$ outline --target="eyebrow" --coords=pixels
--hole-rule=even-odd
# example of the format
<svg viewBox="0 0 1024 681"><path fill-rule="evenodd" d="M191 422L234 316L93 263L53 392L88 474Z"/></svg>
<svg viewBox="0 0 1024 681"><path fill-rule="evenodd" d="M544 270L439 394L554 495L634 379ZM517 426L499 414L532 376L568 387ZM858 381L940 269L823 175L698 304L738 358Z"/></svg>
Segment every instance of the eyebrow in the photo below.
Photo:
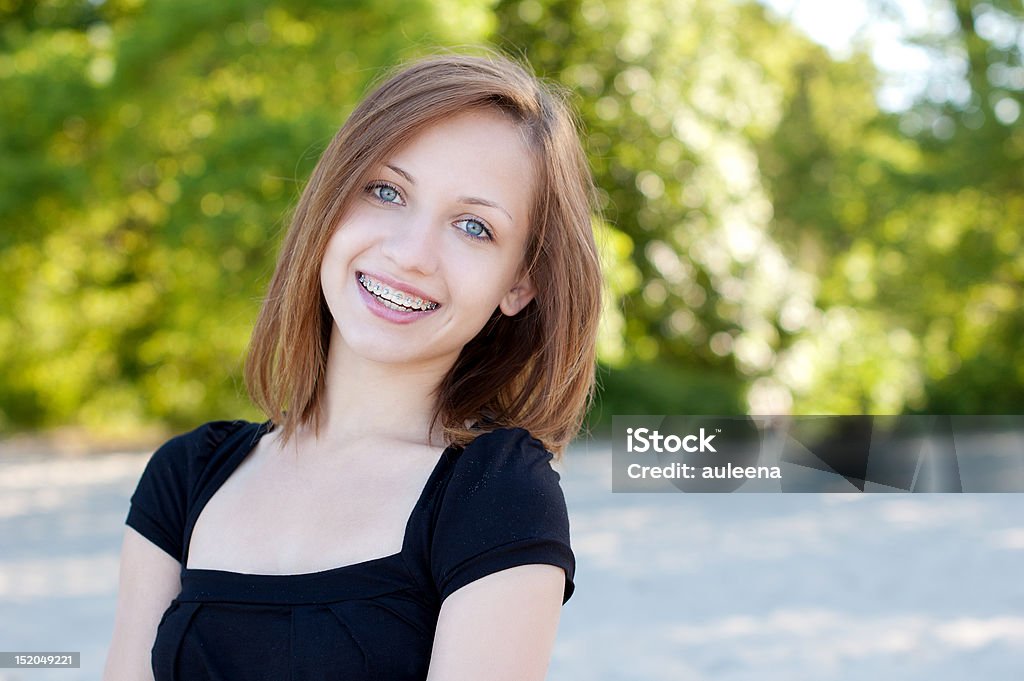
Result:
<svg viewBox="0 0 1024 681"><path fill-rule="evenodd" d="M510 221L514 222L510 213L503 207L499 204L489 200L478 197L459 196L456 200L462 203L487 206L503 211ZM413 185L417 184L411 175L404 170L396 166L389 164L385 164L385 166L403 177Z"/></svg>

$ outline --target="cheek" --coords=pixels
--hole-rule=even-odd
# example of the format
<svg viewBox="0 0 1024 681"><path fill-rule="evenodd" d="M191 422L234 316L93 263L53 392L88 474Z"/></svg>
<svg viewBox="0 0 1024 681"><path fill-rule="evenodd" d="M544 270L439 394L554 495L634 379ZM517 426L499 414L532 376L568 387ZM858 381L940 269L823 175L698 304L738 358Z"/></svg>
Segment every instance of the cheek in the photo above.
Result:
<svg viewBox="0 0 1024 681"><path fill-rule="evenodd" d="M326 246L320 268L320 281L325 290L336 288L342 284L342 279L346 276L351 258L351 241L350 236L351 232L338 229L333 233Z"/></svg>
<svg viewBox="0 0 1024 681"><path fill-rule="evenodd" d="M501 263L488 262L477 267L468 267L461 270L459 288L463 293L464 299L485 321L500 304L502 299L514 283L514 275Z"/></svg>

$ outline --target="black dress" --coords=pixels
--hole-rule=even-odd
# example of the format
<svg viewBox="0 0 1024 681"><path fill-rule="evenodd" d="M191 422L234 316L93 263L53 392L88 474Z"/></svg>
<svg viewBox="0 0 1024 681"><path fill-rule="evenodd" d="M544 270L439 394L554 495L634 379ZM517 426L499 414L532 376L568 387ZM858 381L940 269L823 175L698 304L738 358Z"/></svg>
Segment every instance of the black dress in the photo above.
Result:
<svg viewBox="0 0 1024 681"><path fill-rule="evenodd" d="M550 467L551 453L522 428L506 428L482 434L465 448L449 446L438 460L408 520L400 553L313 573L282 575L245 574L219 570L185 568L191 533L202 508L272 426L239 420L211 422L167 442L152 455L133 495L126 523L180 562L182 590L161 618L151 656L156 681L372 681L425 680L441 602L457 589L488 574L514 566L537 563L556 565L565 569L564 605L574 591L575 558L569 544L569 525L559 474Z"/></svg>

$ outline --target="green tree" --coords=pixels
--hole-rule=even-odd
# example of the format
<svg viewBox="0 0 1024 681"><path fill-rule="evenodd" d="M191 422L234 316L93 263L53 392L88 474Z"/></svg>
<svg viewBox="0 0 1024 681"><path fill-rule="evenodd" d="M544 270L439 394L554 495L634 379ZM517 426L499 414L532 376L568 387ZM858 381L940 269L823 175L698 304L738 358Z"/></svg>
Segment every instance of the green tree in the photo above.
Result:
<svg viewBox="0 0 1024 681"><path fill-rule="evenodd" d="M604 198L604 220L596 225L611 284L600 347L605 393L597 418L616 412L895 412L910 410L983 413L1016 411L1024 394L1022 217L1022 9L1013 0L932 0L952 29L915 39L941 63L962 64L962 79L938 79L907 113L880 112L873 96L880 77L865 54L840 61L758 5L691 0L456 0L377 3L157 0L13 0L0 6L0 263L0 427L43 427L67 423L118 429L155 421L174 427L251 413L240 379L242 357L289 213L320 151L381 67L431 47L487 41L528 58L541 74L571 89L586 128L588 151ZM876 0L898 21L899 3Z"/></svg>
<svg viewBox="0 0 1024 681"><path fill-rule="evenodd" d="M808 68L774 139L760 151L773 198L777 227L784 231L799 265L822 279L818 303L826 312L810 333L800 335L778 361L776 377L794 393L797 410L896 412L908 410L943 413L1014 413L1024 399L1024 351L1019 341L1024 325L1021 296L1024 268L1020 247L1024 210L1021 169L1024 132L1019 120L1024 73L1021 63L1022 10L1018 4L935 1L933 11L951 16L951 31L913 38L934 55L936 64L962 64L962 75L939 73L912 109L898 115L881 113L869 107L827 112L819 109L834 97L821 97ZM853 134L836 136L836 122Z"/></svg>
<svg viewBox="0 0 1024 681"><path fill-rule="evenodd" d="M240 382L241 361L287 216L319 153L379 68L436 44L477 37L488 29L486 10L459 2L365 3L161 0L93 3L68 1L8 3L0 35L0 91L5 92L0 113L0 271L5 272L0 312L0 426L40 427L73 422L110 431L156 420L176 427L215 417L252 413Z"/></svg>

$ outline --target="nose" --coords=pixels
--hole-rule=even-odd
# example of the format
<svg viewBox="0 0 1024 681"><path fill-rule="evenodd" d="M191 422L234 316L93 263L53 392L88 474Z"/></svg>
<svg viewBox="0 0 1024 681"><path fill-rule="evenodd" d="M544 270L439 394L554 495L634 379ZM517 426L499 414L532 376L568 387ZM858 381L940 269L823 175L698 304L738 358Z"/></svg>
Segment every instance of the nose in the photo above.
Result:
<svg viewBox="0 0 1024 681"><path fill-rule="evenodd" d="M408 213L401 220L390 228L387 236L381 244L382 254L402 270L427 275L434 274L438 265L438 240L441 231L437 220L426 214L415 215Z"/></svg>

